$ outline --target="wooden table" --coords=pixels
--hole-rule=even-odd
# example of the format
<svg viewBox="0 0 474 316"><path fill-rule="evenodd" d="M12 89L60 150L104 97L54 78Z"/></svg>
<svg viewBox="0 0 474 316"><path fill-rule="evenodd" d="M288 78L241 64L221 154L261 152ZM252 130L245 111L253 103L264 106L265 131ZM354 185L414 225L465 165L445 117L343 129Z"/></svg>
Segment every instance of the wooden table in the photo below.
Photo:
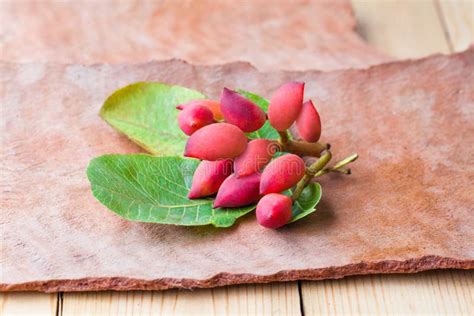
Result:
<svg viewBox="0 0 474 316"><path fill-rule="evenodd" d="M189 291L119 292L59 293L52 294L34 293L0 293L0 315L190 315L239 315L243 314L272 315L367 314L441 314L474 315L474 271L431 271L412 275L381 275L348 277L340 280L310 281L233 286L220 288ZM420 0L379 1L373 0L354 0L353 5L359 24L358 30L366 40L381 51L400 58L414 58L436 53L448 53L466 49L474 40L474 1Z"/></svg>

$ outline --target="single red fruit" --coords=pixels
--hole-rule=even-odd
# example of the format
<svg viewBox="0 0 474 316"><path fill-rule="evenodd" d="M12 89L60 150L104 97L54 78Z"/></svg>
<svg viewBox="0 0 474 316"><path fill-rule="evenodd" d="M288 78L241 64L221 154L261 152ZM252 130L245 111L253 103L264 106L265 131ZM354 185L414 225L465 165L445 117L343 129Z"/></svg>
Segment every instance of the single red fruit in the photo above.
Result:
<svg viewBox="0 0 474 316"><path fill-rule="evenodd" d="M292 201L289 197L282 194L273 193L266 195L261 199L257 205L256 211L256 215L258 223L262 226L268 228L275 229L283 226L289 222L292 216Z"/></svg>
<svg viewBox="0 0 474 316"><path fill-rule="evenodd" d="M301 180L305 173L305 165L303 159L296 155L292 154L286 154L270 162L264 170L262 174L260 185L260 192L263 196L269 193L279 193L288 189L297 184L299 180Z"/></svg>
<svg viewBox="0 0 474 316"><path fill-rule="evenodd" d="M206 107L210 109L213 114L215 120L218 121L223 120L223 116L220 108L220 104L218 101L207 99L204 99L200 100L194 100L184 104L181 104L175 107L179 110L183 110L188 107L194 105L201 105Z"/></svg>
<svg viewBox="0 0 474 316"><path fill-rule="evenodd" d="M225 121L239 127L243 132L252 132L257 130L263 126L266 120L266 116L263 110L252 102L236 92L226 88L224 88L221 94L220 102L221 104L221 108Z"/></svg>
<svg viewBox="0 0 474 316"><path fill-rule="evenodd" d="M247 176L238 178L233 174L228 177L222 184L218 192L213 206L214 208L223 207L238 207L248 205L255 203L260 199L259 188L261 173L255 173Z"/></svg>
<svg viewBox="0 0 474 316"><path fill-rule="evenodd" d="M247 138L243 132L236 126L226 123L215 123L206 126L198 130L190 136L185 147L184 156L213 161L223 159L231 159L240 155L247 148Z"/></svg>
<svg viewBox="0 0 474 316"><path fill-rule="evenodd" d="M270 100L268 111L268 118L271 125L278 131L285 131L291 126L298 116L302 108L304 89L304 82L288 82L290 83L283 84L273 95Z"/></svg>
<svg viewBox="0 0 474 316"><path fill-rule="evenodd" d="M193 176L192 185L189 193L187 197L191 199L198 198L208 196L216 193L223 182L232 172L232 160L228 159L227 160L209 161L202 161L197 168Z"/></svg>
<svg viewBox="0 0 474 316"><path fill-rule="evenodd" d="M210 109L204 106L195 104L187 107L179 113L178 118L178 123L181 130L187 135L192 135L196 131L204 126L214 123L213 115Z"/></svg>
<svg viewBox="0 0 474 316"><path fill-rule="evenodd" d="M256 139L249 142L245 151L239 156L235 158L234 163L234 167L236 176L239 177L251 174L262 170L267 163L271 160L275 150L274 146L274 142L266 139Z"/></svg>
<svg viewBox="0 0 474 316"><path fill-rule="evenodd" d="M321 135L321 122L319 114L313 104L311 99L303 104L302 110L296 120L296 124L297 130L302 139L308 142L317 142Z"/></svg>

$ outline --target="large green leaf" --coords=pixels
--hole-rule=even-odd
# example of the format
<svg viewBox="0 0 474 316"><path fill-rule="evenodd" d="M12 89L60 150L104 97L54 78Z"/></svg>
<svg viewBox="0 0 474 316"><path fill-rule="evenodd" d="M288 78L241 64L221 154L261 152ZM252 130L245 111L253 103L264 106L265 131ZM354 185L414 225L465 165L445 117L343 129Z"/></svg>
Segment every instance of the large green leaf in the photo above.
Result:
<svg viewBox="0 0 474 316"><path fill-rule="evenodd" d="M278 139L279 135L277 131L271 126L268 119L263 126L257 131L251 133L247 133L247 136L251 139L263 138L268 139ZM244 90L238 89L237 92L243 96L247 98L253 102L263 110L267 112L269 104L268 100L260 96L250 92Z"/></svg>
<svg viewBox="0 0 474 316"><path fill-rule="evenodd" d="M316 206L319 202L321 198L322 194L321 187L319 183L310 183L302 192L300 196L293 206L292 211L292 218L290 222L294 222L316 211ZM291 195L291 190L287 195Z"/></svg>
<svg viewBox="0 0 474 316"><path fill-rule="evenodd" d="M127 136L133 141L151 153L159 155L178 155L182 154L187 137L179 128L177 121L177 116L179 111L175 109L176 105L196 99L201 99L206 97L197 91L178 86L149 82L139 82L120 89L107 98L100 112L100 116L113 127Z"/></svg>
<svg viewBox="0 0 474 316"><path fill-rule="evenodd" d="M134 154L132 155L107 155L96 158L91 161L87 170L87 174L92 187L93 194L100 202L119 215L129 220L136 221L190 226L211 224L217 227L227 227L233 225L236 219L252 211L256 206L251 206L239 208L212 208L213 199L188 199L187 194L191 185L193 175L199 161L195 159L175 157L154 157L143 154Z"/></svg>

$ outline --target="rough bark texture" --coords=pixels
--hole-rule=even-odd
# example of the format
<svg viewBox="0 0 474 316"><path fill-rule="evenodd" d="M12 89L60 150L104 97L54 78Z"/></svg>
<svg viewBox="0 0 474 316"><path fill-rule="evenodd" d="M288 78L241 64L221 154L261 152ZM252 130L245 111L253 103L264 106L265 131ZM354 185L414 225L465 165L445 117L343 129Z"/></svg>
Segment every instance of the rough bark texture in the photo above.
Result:
<svg viewBox="0 0 474 316"><path fill-rule="evenodd" d="M193 66L178 60L131 65L112 65L1 64L2 134L1 163L2 178L1 219L1 290L77 291L82 290L115 290L208 287L247 282L263 282L305 279L339 278L347 275L373 273L411 272L440 268L474 269L473 167L474 147L474 50L459 54L386 64L367 69L329 72L260 72L246 63L234 63L221 66ZM211 96L217 96L223 86L247 89L267 96L284 81L301 80L306 82L306 96L314 100L323 120L322 141L331 141L335 160L355 151L360 154L351 176L329 175L321 179L324 195L317 212L302 220L277 231L260 228L251 213L229 230L206 227L191 228L128 222L109 211L93 198L85 174L86 167L91 158L105 153L126 153L140 151L132 143L112 130L97 114L105 98L116 89L132 82L145 80L179 84L200 90Z"/></svg>
<svg viewBox="0 0 474 316"><path fill-rule="evenodd" d="M293 1L241 0L237 1L205 0L194 1L182 0L148 1L51 1L7 1L0 2L1 21L9 21L0 24L1 51L0 60L23 62L56 62L89 64L93 63L144 62L174 58L180 58L196 64L220 64L240 60L250 62L259 69L270 70L278 69L295 70L315 69L326 70L366 66L383 62L389 59L367 45L354 31L356 23L349 0L299 0Z"/></svg>

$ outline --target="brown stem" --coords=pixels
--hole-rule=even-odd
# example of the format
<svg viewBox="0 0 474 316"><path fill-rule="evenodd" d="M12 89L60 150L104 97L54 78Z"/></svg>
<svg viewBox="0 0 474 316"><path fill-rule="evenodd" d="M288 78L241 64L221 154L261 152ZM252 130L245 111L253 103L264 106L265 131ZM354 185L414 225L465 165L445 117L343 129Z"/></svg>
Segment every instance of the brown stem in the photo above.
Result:
<svg viewBox="0 0 474 316"><path fill-rule="evenodd" d="M298 199L304 189L317 173L324 168L331 159L332 155L329 150L325 150L322 154L320 158L309 167L307 168L304 176L298 183L291 197L292 200L294 201Z"/></svg>
<svg viewBox="0 0 474 316"><path fill-rule="evenodd" d="M321 154L323 151L328 149L328 144L314 143L309 143L301 141L288 140L286 143L282 144L282 151L289 152L301 156L321 157Z"/></svg>
<svg viewBox="0 0 474 316"><path fill-rule="evenodd" d="M280 144L283 145L287 144L289 140L288 132L286 131L278 131L278 133L280 136Z"/></svg>
<svg viewBox="0 0 474 316"><path fill-rule="evenodd" d="M291 140L289 136L288 131L278 131L280 138L278 142L279 144L280 151L289 152L301 156L321 157L321 152L325 150L329 150L331 144L314 143L310 143L302 141Z"/></svg>

